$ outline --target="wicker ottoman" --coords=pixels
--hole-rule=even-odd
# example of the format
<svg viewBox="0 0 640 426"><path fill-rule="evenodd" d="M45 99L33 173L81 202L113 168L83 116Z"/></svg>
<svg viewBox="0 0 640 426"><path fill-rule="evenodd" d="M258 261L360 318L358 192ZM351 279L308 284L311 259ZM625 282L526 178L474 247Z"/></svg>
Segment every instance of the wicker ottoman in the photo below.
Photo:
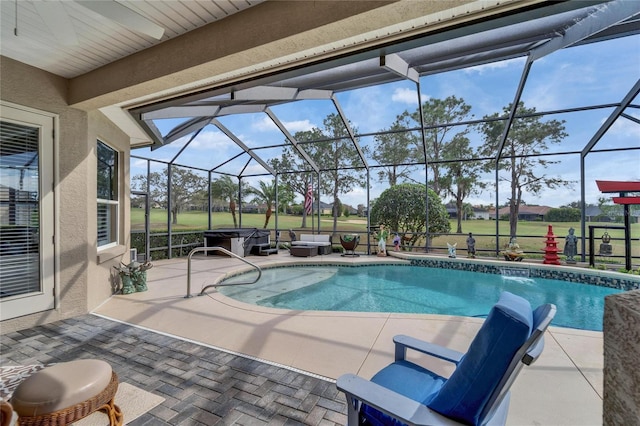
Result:
<svg viewBox="0 0 640 426"><path fill-rule="evenodd" d="M118 386L118 377L107 362L94 359L88 359L57 364L46 368L32 375L20 383L13 394L10 402L18 416L18 425L65 425L79 420L98 410L105 410L109 417L110 425L122 425L123 417L119 408L114 403L114 399Z"/></svg>
<svg viewBox="0 0 640 426"><path fill-rule="evenodd" d="M297 245L290 247L290 255L297 257L312 257L318 255L318 247L316 246Z"/></svg>

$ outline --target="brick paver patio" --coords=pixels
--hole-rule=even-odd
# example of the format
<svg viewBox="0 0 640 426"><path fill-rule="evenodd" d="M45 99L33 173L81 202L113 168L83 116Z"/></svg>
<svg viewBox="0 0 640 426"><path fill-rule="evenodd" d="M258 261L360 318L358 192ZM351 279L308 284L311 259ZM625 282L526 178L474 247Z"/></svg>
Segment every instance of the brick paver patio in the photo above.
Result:
<svg viewBox="0 0 640 426"><path fill-rule="evenodd" d="M84 358L100 358L110 363L122 381L166 398L165 402L128 424L133 426L166 424L177 425L263 425L330 425L346 423L346 406L344 395L338 391L332 382L255 360L131 326L92 315L78 317L16 332L0 335L0 366L17 365L48 364Z"/></svg>

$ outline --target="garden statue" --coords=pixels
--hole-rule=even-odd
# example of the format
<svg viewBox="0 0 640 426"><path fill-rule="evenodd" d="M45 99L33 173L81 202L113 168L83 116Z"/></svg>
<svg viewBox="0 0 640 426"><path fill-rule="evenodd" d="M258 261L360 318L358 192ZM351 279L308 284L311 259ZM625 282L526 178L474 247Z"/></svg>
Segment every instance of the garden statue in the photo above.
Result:
<svg viewBox="0 0 640 426"><path fill-rule="evenodd" d="M400 251L400 247L401 239L398 233L396 233L393 239L394 251Z"/></svg>
<svg viewBox="0 0 640 426"><path fill-rule="evenodd" d="M467 247L468 257L473 258L475 258L476 251L475 249L475 245L476 241L472 233L467 234L469 235L466 241L467 245Z"/></svg>
<svg viewBox="0 0 640 426"><path fill-rule="evenodd" d="M447 242L448 250L448 257L451 258L456 258L456 249L457 243L455 243L452 245L448 243Z"/></svg>
<svg viewBox="0 0 640 426"><path fill-rule="evenodd" d="M575 231L574 228L570 228L568 232L569 232L565 239L564 254L566 257L566 263L571 264L576 264L574 257L577 253L577 248L578 238L574 234Z"/></svg>
<svg viewBox="0 0 640 426"><path fill-rule="evenodd" d="M600 253L598 253L602 256L608 256L612 255L612 245L610 244L611 238L606 230L601 238L602 243L600 245Z"/></svg>
<svg viewBox="0 0 640 426"><path fill-rule="evenodd" d="M380 224L379 230L374 235L378 240L378 251L377 255L383 257L387 256L386 249L386 240L389 234L387 230L385 229L384 224Z"/></svg>
<svg viewBox="0 0 640 426"><path fill-rule="evenodd" d="M524 256L523 255L523 250L521 250L519 244L518 244L515 236L510 238L510 241L506 248L502 253L505 259L509 261L522 261Z"/></svg>

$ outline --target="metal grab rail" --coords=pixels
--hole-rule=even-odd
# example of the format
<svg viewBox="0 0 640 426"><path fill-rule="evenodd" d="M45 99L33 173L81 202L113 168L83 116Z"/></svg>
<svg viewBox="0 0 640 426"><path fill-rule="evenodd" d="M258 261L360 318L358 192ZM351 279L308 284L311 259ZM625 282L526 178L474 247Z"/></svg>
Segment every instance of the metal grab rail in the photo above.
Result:
<svg viewBox="0 0 640 426"><path fill-rule="evenodd" d="M188 256L187 281L187 293L185 298L191 298L191 262L193 254L200 252L219 251L236 258L258 270L258 277L253 282L245 282L221 284L212 284L204 287L198 295L200 296L204 295L205 290L211 287L224 286L236 285L253 284L261 278L262 270L261 268L253 263L248 261L232 252L222 247L214 247L198 247L191 250Z"/></svg>

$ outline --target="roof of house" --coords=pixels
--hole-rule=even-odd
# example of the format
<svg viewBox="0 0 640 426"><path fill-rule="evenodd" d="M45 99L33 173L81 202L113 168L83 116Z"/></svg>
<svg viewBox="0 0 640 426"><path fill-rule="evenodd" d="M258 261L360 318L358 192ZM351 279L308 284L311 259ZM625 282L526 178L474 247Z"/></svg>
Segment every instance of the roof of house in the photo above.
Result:
<svg viewBox="0 0 640 426"><path fill-rule="evenodd" d="M548 213L552 208L548 206L528 205L521 205L518 212L520 216L524 214L533 215L540 215L542 216ZM510 214L510 210L509 206L498 209L499 216L500 215ZM495 215L495 209L491 209L489 212Z"/></svg>

